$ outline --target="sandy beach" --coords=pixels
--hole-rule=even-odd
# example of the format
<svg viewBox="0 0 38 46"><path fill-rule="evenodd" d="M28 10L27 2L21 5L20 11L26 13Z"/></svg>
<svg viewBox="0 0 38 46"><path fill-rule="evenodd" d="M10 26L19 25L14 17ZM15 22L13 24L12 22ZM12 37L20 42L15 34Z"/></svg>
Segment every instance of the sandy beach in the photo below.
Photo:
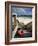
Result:
<svg viewBox="0 0 38 46"><path fill-rule="evenodd" d="M32 21L32 19L30 18L24 17L26 18L21 17L17 17L18 21L24 23L25 25Z"/></svg>

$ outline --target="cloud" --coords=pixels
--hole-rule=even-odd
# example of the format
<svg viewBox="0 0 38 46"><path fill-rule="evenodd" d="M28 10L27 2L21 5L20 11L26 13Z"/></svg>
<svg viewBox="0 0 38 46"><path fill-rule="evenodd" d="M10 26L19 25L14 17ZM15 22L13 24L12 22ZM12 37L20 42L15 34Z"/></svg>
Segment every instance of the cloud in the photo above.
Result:
<svg viewBox="0 0 38 46"><path fill-rule="evenodd" d="M13 7L12 9L12 13L16 13L18 15L32 15L32 9L30 8L21 8Z"/></svg>

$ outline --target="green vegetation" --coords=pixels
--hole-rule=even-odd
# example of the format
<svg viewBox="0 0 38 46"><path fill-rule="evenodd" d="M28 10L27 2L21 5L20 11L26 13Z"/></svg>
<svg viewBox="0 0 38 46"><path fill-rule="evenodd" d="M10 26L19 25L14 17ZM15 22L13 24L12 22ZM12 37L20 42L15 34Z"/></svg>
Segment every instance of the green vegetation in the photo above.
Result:
<svg viewBox="0 0 38 46"><path fill-rule="evenodd" d="M20 23L17 19L17 23L19 27L18 28L26 29L26 30L31 32L32 30L32 22L31 22L26 25L23 24L25 23Z"/></svg>
<svg viewBox="0 0 38 46"><path fill-rule="evenodd" d="M32 31L32 22L31 22L27 24L27 31L33 32Z"/></svg>

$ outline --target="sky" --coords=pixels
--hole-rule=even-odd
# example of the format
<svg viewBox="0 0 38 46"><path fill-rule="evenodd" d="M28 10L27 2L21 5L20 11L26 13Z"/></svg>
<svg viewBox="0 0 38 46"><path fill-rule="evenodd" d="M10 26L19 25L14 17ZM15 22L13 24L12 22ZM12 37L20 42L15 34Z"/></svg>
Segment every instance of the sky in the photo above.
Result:
<svg viewBox="0 0 38 46"><path fill-rule="evenodd" d="M22 8L16 7L12 7L11 11L12 9L12 13L16 13L18 15L32 15L32 8Z"/></svg>

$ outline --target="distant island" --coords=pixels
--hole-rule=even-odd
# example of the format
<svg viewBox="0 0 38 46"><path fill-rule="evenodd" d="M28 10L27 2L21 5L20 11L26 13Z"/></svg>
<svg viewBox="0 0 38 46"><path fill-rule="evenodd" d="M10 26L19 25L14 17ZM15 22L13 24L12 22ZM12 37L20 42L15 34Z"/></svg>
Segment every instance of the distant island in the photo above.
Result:
<svg viewBox="0 0 38 46"><path fill-rule="evenodd" d="M32 17L32 15L17 15L17 17Z"/></svg>

